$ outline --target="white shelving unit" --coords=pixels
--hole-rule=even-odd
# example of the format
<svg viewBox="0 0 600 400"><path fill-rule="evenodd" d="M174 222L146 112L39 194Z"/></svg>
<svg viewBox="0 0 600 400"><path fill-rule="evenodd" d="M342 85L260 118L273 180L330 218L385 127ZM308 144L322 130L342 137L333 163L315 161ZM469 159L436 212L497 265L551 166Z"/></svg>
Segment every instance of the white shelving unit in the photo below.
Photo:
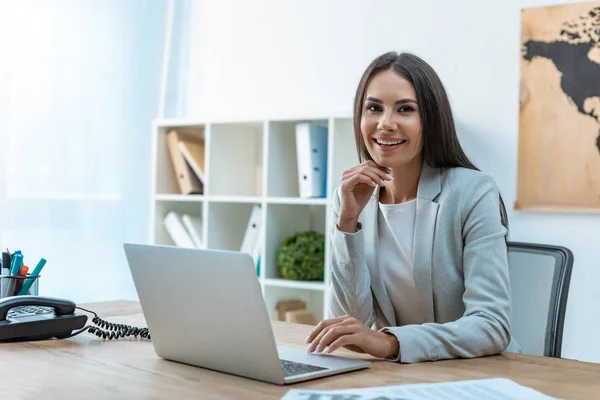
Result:
<svg viewBox="0 0 600 400"><path fill-rule="evenodd" d="M342 171L358 163L351 117L334 118L314 118L290 120L268 120L233 122L218 122L169 119L156 120L153 125L151 193L149 242L154 244L174 245L163 225L163 219L167 212L173 210L199 216L203 219L203 239L207 248L239 250L253 204L261 204L263 212L262 256L259 277L265 302L272 317L277 301L285 299L302 299L319 320L326 317L326 297L329 293L329 273L327 264L330 248L328 229L330 210L330 198L339 181ZM327 198L299 198L295 137L295 125L301 122L310 122L328 126ZM276 261L277 246L290 235L307 230L315 230L325 235L325 281L292 281L280 278ZM204 195L180 195L166 145L165 136L172 128L205 139L205 172Z"/></svg>

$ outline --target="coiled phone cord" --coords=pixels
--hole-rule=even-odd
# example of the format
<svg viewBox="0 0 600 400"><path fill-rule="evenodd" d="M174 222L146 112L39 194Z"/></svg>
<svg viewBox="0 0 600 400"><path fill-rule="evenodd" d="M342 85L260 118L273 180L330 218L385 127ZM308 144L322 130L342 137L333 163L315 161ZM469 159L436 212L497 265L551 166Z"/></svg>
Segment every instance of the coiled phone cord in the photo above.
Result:
<svg viewBox="0 0 600 400"><path fill-rule="evenodd" d="M96 326L89 325L66 337L71 337L86 331L101 338L110 340L132 336L141 338L151 340L151 336L149 332L148 328L139 328L123 324L111 323L102 319L94 312L80 307L75 307L81 310L85 311L94 315L92 321Z"/></svg>

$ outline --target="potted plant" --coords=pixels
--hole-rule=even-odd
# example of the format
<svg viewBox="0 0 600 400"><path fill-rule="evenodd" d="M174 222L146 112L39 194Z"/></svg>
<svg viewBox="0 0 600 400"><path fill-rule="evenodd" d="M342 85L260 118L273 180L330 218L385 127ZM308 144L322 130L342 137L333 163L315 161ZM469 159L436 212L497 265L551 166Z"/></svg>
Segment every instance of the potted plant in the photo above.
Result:
<svg viewBox="0 0 600 400"><path fill-rule="evenodd" d="M323 234L315 231L307 231L297 233L287 238L278 246L277 255L277 261L280 274L284 279L297 280L323 280L324 276L324 258L325 238Z"/></svg>

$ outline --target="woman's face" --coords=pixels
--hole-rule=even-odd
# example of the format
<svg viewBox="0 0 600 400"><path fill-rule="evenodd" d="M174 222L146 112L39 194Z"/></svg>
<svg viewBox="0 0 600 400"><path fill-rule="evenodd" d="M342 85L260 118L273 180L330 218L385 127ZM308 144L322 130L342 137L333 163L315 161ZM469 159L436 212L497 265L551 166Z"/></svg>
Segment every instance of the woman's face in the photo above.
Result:
<svg viewBox="0 0 600 400"><path fill-rule="evenodd" d="M371 80L365 93L361 119L361 130L366 147L374 161L380 166L392 168L405 166L412 162L420 162L422 149L422 125L417 103L415 90L411 83L393 70L388 70L377 73Z"/></svg>

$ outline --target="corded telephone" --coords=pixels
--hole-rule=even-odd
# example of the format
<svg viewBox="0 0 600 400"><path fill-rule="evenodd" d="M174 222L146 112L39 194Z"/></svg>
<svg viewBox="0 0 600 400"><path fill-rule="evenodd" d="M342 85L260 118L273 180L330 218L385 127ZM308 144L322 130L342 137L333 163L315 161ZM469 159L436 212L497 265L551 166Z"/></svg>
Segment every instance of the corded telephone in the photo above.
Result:
<svg viewBox="0 0 600 400"><path fill-rule="evenodd" d="M130 336L139 336L145 339L151 339L148 328L137 328L122 324L115 324L103 320L94 312L77 306L74 302L64 299L39 296L20 295L0 299L0 342L7 341L25 341L55 338L60 339L71 337L86 331L104 339L113 339ZM88 318L85 314L75 312L76 308L95 315L92 321L96 326L89 325L84 326Z"/></svg>

